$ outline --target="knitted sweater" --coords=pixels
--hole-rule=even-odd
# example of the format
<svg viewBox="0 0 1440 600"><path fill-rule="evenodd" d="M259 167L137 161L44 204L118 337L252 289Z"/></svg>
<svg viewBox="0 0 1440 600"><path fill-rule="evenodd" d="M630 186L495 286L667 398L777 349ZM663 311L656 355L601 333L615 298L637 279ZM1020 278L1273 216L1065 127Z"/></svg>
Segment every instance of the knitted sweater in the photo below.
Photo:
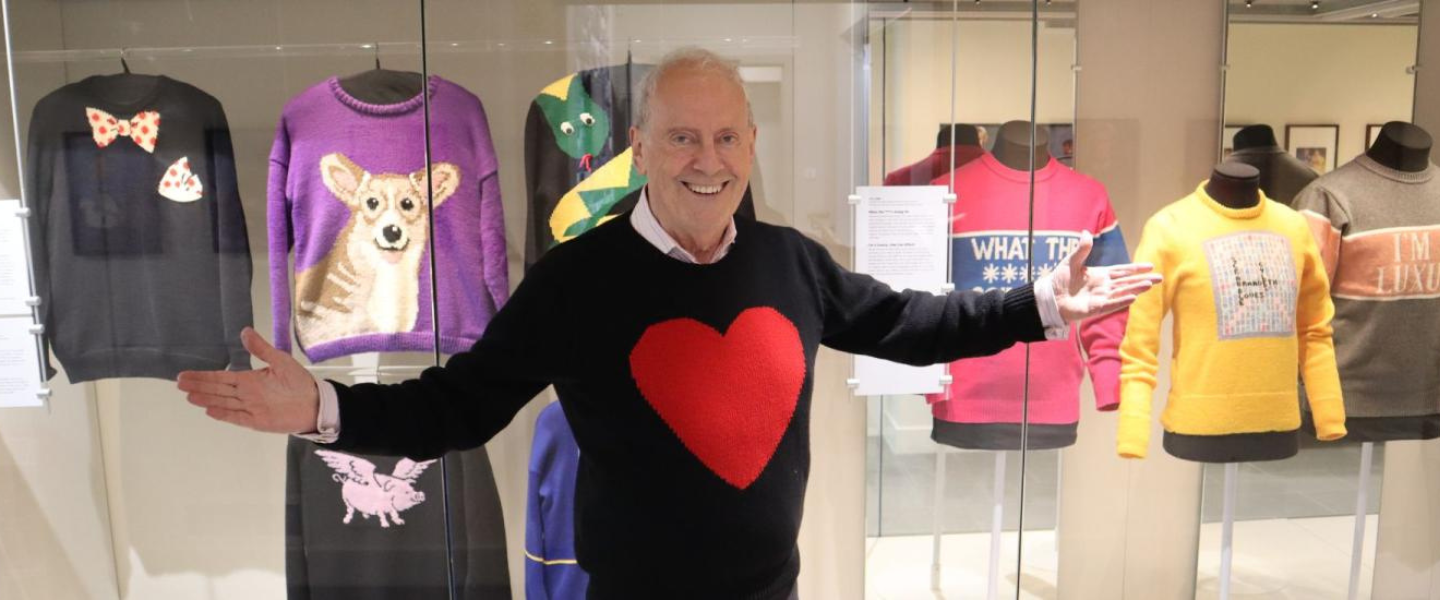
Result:
<svg viewBox="0 0 1440 600"><path fill-rule="evenodd" d="M1007 167L989 154L934 181L938 186L953 182L957 200L951 209L953 282L958 290L1007 290L1028 281L1028 235L1030 174ZM1041 375L1029 378L1030 449L1062 447L1074 443L1079 413L1079 385L1088 366L1099 409L1112 410L1118 405L1119 347L1127 316L1122 312L1074 325L1068 339L1030 343L1030 372ZM953 381L946 393L929 396L936 421L932 436L939 442L967 448L1018 449L1018 433L1005 435L1021 422L1026 380L1026 348L1016 347L989 357L960 360L951 366ZM1097 234L1088 265L1108 265L1128 262L1128 252L1103 185L1053 160L1035 172L1035 267L1038 275L1048 274L1075 247L1082 229ZM985 427L1005 423L1011 427Z"/></svg>
<svg viewBox="0 0 1440 600"><path fill-rule="evenodd" d="M1134 259L1152 263L1165 278L1162 284L1140 296L1132 306L1122 346L1121 402L1117 448L1120 456L1138 458L1146 455L1151 425L1151 404L1157 378L1162 319L1173 311L1175 349L1171 359L1171 388L1161 422L1166 431L1194 436L1296 431L1300 426L1297 378L1303 376L1320 439L1333 440L1345 435L1345 414L1335 361L1330 322L1334 311L1320 255L1303 217L1287 207L1264 198L1253 208L1228 209L1206 195L1203 182L1196 192L1162 209L1147 222Z"/></svg>
<svg viewBox="0 0 1440 600"><path fill-rule="evenodd" d="M252 268L227 119L218 99L190 85L163 76L127 75L92 76L49 93L36 104L30 125L24 182L32 214L28 221L36 286L46 341L74 383L112 377L146 377L172 379L182 370L249 369L249 356L238 343L240 330L252 322L250 287Z"/></svg>
<svg viewBox="0 0 1440 600"><path fill-rule="evenodd" d="M285 556L287 600L377 600L448 599L450 576L453 569L455 600L498 600L511 598L503 514L489 459L484 447L448 455L444 470L437 462L339 452L297 437L288 440L285 513L286 533Z"/></svg>
<svg viewBox="0 0 1440 600"><path fill-rule="evenodd" d="M544 408L537 420L530 458L526 516L525 567L526 600L583 600L589 577L577 563L575 548L575 489L580 456L578 446L560 403L553 403Z"/></svg>
<svg viewBox="0 0 1440 600"><path fill-rule="evenodd" d="M482 444L502 429L533 396L553 382L581 451L576 503L576 540L579 562L590 575L590 598L784 598L791 591L800 564L796 545L809 466L809 417L815 355L820 344L915 365L997 352L1019 341L1042 339L1043 329L1029 285L1004 293L957 293L942 297L911 291L895 292L872 278L841 269L821 246L792 230L736 217L737 239L725 259L709 265L687 264L664 255L635 231L626 215L553 249L534 267L477 345L416 380L394 385L337 385L342 427L335 448L424 457Z"/></svg>
<svg viewBox="0 0 1440 600"><path fill-rule="evenodd" d="M477 341L493 313L508 297L508 280L503 217L495 156L484 111L479 99L454 83L432 76L428 84L431 119L429 172L425 169L426 144L421 95L397 104L373 105L350 96L333 77L307 89L288 103L279 122L271 155L268 220L270 237L271 279L276 347L289 351L293 305L294 331L311 362L372 351L428 351L434 348L427 197L433 197L439 319L441 352L461 352ZM292 300L288 264L293 249L295 286Z"/></svg>
<svg viewBox="0 0 1440 600"><path fill-rule="evenodd" d="M891 186L931 185L932 181L947 174L952 170L964 166L986 154L981 146L964 145L948 146L939 147L926 157L917 162L900 168L887 174L884 179L884 185ZM952 166L952 155L954 162Z"/></svg>
<svg viewBox="0 0 1440 600"><path fill-rule="evenodd" d="M1332 281L1336 353L1348 417L1403 417L1440 414L1440 334L1440 263L1440 169L1433 165L1418 173L1398 172L1363 155L1314 181L1297 199L1296 206L1309 221Z"/></svg>

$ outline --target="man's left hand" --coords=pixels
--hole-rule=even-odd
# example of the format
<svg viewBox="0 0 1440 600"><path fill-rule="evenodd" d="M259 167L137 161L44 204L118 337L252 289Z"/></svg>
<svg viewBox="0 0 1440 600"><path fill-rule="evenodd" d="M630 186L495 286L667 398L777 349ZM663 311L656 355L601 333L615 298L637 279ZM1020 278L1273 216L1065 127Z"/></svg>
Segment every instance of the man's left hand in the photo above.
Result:
<svg viewBox="0 0 1440 600"><path fill-rule="evenodd" d="M1161 282L1163 276L1153 272L1153 265L1146 263L1131 263L1100 267L1085 264L1093 246L1093 238L1089 232L1083 232L1078 247L1054 269L1050 277L1061 316L1067 324L1125 309L1142 293Z"/></svg>

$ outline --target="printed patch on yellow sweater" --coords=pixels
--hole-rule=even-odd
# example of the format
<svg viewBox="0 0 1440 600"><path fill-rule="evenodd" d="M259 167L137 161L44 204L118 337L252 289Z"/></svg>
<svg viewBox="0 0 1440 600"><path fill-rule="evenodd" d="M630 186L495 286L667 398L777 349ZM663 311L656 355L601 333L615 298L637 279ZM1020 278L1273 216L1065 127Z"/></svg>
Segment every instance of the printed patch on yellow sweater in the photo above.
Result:
<svg viewBox="0 0 1440 600"><path fill-rule="evenodd" d="M1294 335L1298 289L1291 245L1289 239L1279 234L1261 231L1247 231L1222 236L1206 241L1204 247L1210 269L1217 321L1217 334L1220 341L1257 337L1285 337Z"/></svg>

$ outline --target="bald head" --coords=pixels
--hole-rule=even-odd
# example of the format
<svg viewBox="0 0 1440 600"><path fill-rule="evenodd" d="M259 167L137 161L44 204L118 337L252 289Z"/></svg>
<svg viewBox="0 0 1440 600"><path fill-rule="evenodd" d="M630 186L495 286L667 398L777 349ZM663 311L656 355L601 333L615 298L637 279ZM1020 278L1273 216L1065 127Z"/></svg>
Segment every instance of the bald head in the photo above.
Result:
<svg viewBox="0 0 1440 600"><path fill-rule="evenodd" d="M753 112L736 62L722 57L714 52L696 47L686 47L669 52L642 78L635 126L642 130L647 128L653 112L652 106L662 81L676 75L704 74L712 76L735 86L744 100L748 124L754 126Z"/></svg>

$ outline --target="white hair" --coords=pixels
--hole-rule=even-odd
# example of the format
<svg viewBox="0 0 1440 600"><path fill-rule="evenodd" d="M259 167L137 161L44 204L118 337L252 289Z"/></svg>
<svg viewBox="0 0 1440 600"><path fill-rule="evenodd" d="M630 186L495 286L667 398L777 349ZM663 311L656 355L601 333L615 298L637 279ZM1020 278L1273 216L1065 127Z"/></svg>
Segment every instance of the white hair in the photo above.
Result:
<svg viewBox="0 0 1440 600"><path fill-rule="evenodd" d="M672 71L679 69L691 69L716 74L735 84L740 89L745 100L748 124L754 126L753 110L740 73L737 61L730 60L706 49L691 46L679 48L668 53L650 70L644 75L639 86L639 97L637 113L634 123L638 129L645 130L651 115L651 102L661 79Z"/></svg>

